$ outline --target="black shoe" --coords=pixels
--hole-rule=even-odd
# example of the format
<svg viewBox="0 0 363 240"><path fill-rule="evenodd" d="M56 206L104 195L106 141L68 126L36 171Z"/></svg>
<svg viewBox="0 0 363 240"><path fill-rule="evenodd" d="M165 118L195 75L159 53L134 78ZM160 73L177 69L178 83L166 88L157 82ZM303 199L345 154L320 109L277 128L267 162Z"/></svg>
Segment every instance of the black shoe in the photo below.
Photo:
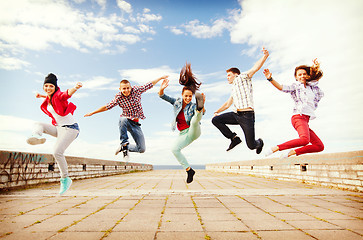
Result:
<svg viewBox="0 0 363 240"><path fill-rule="evenodd" d="M203 95L199 93L195 93L196 103L196 108L199 113L204 107L204 102Z"/></svg>
<svg viewBox="0 0 363 240"><path fill-rule="evenodd" d="M237 136L236 136L231 140L231 144L230 144L228 149L225 151L228 151L232 149L236 146L242 142L240 138Z"/></svg>
<svg viewBox="0 0 363 240"><path fill-rule="evenodd" d="M188 174L186 182L189 183L191 183L193 180L193 176L195 175L195 171L191 168L187 171L187 175Z"/></svg>
<svg viewBox="0 0 363 240"><path fill-rule="evenodd" d="M128 143L124 145L123 145L121 149L121 150L123 153L123 158L128 158L129 157L128 152L129 152L128 147Z"/></svg>
<svg viewBox="0 0 363 240"><path fill-rule="evenodd" d="M260 138L257 140L260 142L260 146L256 148L256 153L259 154L260 154L264 145L264 143L262 139Z"/></svg>

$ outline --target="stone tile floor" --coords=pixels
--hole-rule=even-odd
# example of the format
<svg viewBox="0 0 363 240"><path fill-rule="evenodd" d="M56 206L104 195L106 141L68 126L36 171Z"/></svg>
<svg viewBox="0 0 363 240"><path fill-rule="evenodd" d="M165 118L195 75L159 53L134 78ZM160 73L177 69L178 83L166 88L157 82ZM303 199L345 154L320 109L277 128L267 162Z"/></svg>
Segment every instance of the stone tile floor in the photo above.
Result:
<svg viewBox="0 0 363 240"><path fill-rule="evenodd" d="M186 173L181 170L155 170L107 177L74 181L70 190L63 196L58 196L59 184L43 185L28 189L0 193L0 239L44 239L75 239L79 240L106 239L142 239L153 240L170 239L174 240L185 239L239 239L292 239L296 240L305 239L350 240L363 239L363 194L359 193L304 184L296 182L283 181L242 175L211 172L198 169L192 184L185 184Z"/></svg>

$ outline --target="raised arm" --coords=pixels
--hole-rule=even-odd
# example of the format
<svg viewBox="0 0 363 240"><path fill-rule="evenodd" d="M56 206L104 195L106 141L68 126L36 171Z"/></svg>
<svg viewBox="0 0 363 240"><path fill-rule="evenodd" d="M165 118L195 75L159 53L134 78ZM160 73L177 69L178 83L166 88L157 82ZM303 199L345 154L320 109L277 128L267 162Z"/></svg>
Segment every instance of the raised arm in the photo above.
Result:
<svg viewBox="0 0 363 240"><path fill-rule="evenodd" d="M78 82L77 82L75 86L75 87L68 89L68 95L71 96L79 89L83 86L82 83Z"/></svg>
<svg viewBox="0 0 363 240"><path fill-rule="evenodd" d="M160 80L161 80L169 78L168 77L168 75L165 75L161 77L150 82L155 86Z"/></svg>
<svg viewBox="0 0 363 240"><path fill-rule="evenodd" d="M214 112L214 116L216 116L221 112L222 112L227 109L232 105L233 101L232 95L219 109Z"/></svg>
<svg viewBox="0 0 363 240"><path fill-rule="evenodd" d="M249 78L253 78L252 77L258 70L260 70L267 58L268 58L269 54L268 50L263 47L262 51L264 55L264 56L259 59L251 69L247 71L247 73L249 77Z"/></svg>
<svg viewBox="0 0 363 240"><path fill-rule="evenodd" d="M160 87L158 94L160 96L164 95L164 90L168 87L169 83L169 81L166 77L166 79L164 79Z"/></svg>
<svg viewBox="0 0 363 240"><path fill-rule="evenodd" d="M272 73L268 70L270 69L264 69L264 71L263 72L268 81L270 81L272 85L276 87L277 89L281 91L283 89L282 85L277 82L277 81L272 78Z"/></svg>

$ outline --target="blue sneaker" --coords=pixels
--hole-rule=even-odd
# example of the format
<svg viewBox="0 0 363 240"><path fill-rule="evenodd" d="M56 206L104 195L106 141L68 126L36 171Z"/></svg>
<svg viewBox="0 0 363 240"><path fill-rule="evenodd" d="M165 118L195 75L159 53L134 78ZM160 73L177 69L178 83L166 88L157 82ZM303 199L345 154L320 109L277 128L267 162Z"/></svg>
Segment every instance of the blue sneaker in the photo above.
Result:
<svg viewBox="0 0 363 240"><path fill-rule="evenodd" d="M67 177L66 178L62 178L60 179L61 187L60 185L60 190L59 194L62 195L69 189L72 183L72 182L71 178Z"/></svg>

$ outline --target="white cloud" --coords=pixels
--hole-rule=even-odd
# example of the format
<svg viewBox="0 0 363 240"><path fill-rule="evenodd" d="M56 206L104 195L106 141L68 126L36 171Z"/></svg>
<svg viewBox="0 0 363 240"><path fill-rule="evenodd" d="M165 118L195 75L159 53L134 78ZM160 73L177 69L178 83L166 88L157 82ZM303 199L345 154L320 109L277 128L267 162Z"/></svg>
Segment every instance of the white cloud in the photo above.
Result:
<svg viewBox="0 0 363 240"><path fill-rule="evenodd" d="M89 80L87 80L82 82L83 84L83 89L92 89L96 90L107 89L115 89L112 87L110 87L111 84L117 82L117 80L112 78L108 78L103 76L96 76Z"/></svg>
<svg viewBox="0 0 363 240"><path fill-rule="evenodd" d="M192 36L203 39L212 38L222 35L225 30L230 30L234 24L236 20L240 10L233 9L235 10L231 10L227 13L227 17L214 20L211 24L202 23L197 19L188 22L188 23L180 25L179 27L171 26L165 28L169 28L172 33L179 35L184 33L188 33ZM180 29L185 29L183 30Z"/></svg>
<svg viewBox="0 0 363 240"><path fill-rule="evenodd" d="M25 66L28 66L29 64L28 62L21 60L17 58L4 56L0 56L0 68L7 70L15 70L20 69Z"/></svg>
<svg viewBox="0 0 363 240"><path fill-rule="evenodd" d="M140 84L144 84L148 82L156 79L160 77L165 75L169 75L169 79L179 79L179 73L177 73L172 69L168 66L159 66L161 67L146 69L129 69L119 70L119 72L122 78Z"/></svg>
<svg viewBox="0 0 363 240"><path fill-rule="evenodd" d="M144 9L143 13L141 14L137 14L137 20L140 22L145 22L156 21L160 21L162 20L162 16L159 14L150 14L150 9Z"/></svg>
<svg viewBox="0 0 363 240"><path fill-rule="evenodd" d="M106 7L107 0L96 0L97 4L104 10Z"/></svg>
<svg viewBox="0 0 363 240"><path fill-rule="evenodd" d="M179 28L178 28L174 26L169 26L171 27L167 27L165 28L169 28L172 33L176 35L180 35L184 34L184 31Z"/></svg>
<svg viewBox="0 0 363 240"><path fill-rule="evenodd" d="M228 26L229 23L227 22L223 19L218 19L213 22L211 26L202 23L201 24L199 20L193 20L182 26L185 28L186 32L188 32L193 36L197 38L212 38L217 36L221 36L223 32Z"/></svg>
<svg viewBox="0 0 363 240"><path fill-rule="evenodd" d="M117 2L118 7L123 11L125 11L127 13L131 13L133 11L132 8L131 4L125 1L121 0L116 0Z"/></svg>
<svg viewBox="0 0 363 240"><path fill-rule="evenodd" d="M134 44L141 41L143 34L156 34L155 30L150 26L150 22L158 22L163 18L158 14L152 14L149 9L144 9L142 13L137 13L137 17L133 22L114 13L107 16L103 16L104 12L96 16L93 12L82 11L72 7L67 1L40 1L21 0L17 1L0 1L0 48L3 53L3 57L0 67L8 70L17 69L29 65L15 53L25 53L29 50L42 51L51 49L57 45L86 53L96 49L101 53L114 53L113 46L121 43L130 44ZM118 6L128 13L132 13L132 8L130 4L125 1L117 1ZM97 3L103 10L106 6L106 0L96 0ZM125 52L125 46L119 49L118 53ZM7 59L3 58L6 54ZM75 3L83 3L78 1Z"/></svg>

